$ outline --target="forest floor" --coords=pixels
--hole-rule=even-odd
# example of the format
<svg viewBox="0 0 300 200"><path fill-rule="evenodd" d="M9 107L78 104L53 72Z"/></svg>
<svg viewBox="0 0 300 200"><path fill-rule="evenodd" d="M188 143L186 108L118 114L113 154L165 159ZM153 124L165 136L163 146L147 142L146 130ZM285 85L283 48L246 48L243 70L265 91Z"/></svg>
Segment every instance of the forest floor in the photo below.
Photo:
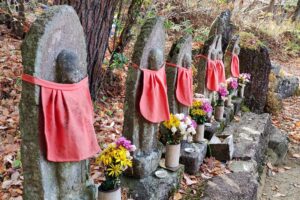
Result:
<svg viewBox="0 0 300 200"><path fill-rule="evenodd" d="M291 97L283 101L283 109L280 114L272 117L274 126L275 125L288 135L290 140L288 153L285 160L283 164L275 167L268 163L267 168L267 175L265 181L264 187L262 193L261 200L281 199L288 200L298 200L300 195L300 181L299 177L300 167L300 106L300 97Z"/></svg>

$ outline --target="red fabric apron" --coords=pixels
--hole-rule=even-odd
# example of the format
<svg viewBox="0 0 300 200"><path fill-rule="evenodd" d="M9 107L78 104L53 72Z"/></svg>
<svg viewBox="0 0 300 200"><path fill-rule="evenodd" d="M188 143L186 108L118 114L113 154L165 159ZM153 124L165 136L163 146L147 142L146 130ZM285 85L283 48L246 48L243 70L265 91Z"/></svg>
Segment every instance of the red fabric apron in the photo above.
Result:
<svg viewBox="0 0 300 200"><path fill-rule="evenodd" d="M226 84L224 83L226 83L225 70L224 64L222 60L216 60L216 66L218 73L218 80L219 84L222 83Z"/></svg>
<svg viewBox="0 0 300 200"><path fill-rule="evenodd" d="M206 80L206 85L209 90L214 91L218 91L219 87L218 72L216 65L216 62L210 59L207 59L207 63Z"/></svg>
<svg viewBox="0 0 300 200"><path fill-rule="evenodd" d="M236 78L238 78L240 74L239 65L239 59L238 55L234 54L232 54L231 65L231 75Z"/></svg>
<svg viewBox="0 0 300 200"><path fill-rule="evenodd" d="M94 119L93 107L88 86L88 77L78 83L72 84L64 84L56 83L37 78L23 73L22 79L27 82L41 86L41 99L44 118L44 132L46 143L46 150L47 160L55 162L68 162L84 160L94 155L100 151L97 141L93 125Z"/></svg>
<svg viewBox="0 0 300 200"><path fill-rule="evenodd" d="M158 70L141 69L143 72L143 89L142 94L139 105L142 116L147 120L153 123L159 123L163 121L168 120L170 115L169 111L169 107L167 93L166 78L165 67L162 67Z"/></svg>
<svg viewBox="0 0 300 200"><path fill-rule="evenodd" d="M186 106L191 106L193 101L193 85L192 68L190 67L189 69L182 67L178 66L177 69L177 77L176 94L177 100L182 104Z"/></svg>

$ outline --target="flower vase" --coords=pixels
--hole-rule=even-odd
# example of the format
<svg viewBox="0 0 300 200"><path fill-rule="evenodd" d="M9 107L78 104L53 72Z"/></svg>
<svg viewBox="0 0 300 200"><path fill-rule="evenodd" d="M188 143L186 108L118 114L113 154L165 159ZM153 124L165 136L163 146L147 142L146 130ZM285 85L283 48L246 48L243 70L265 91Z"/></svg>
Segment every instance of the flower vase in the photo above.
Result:
<svg viewBox="0 0 300 200"><path fill-rule="evenodd" d="M215 109L215 113L214 118L218 121L222 121L223 120L224 110L224 105L222 106L216 106Z"/></svg>
<svg viewBox="0 0 300 200"><path fill-rule="evenodd" d="M178 167L179 163L180 153L180 144L176 144L172 145L171 144L167 144L166 147L165 165L166 167L173 168Z"/></svg>
<svg viewBox="0 0 300 200"><path fill-rule="evenodd" d="M194 142L203 142L205 141L204 136L205 127L204 124L199 124L201 125L197 125L196 132L196 134L194 136Z"/></svg>
<svg viewBox="0 0 300 200"><path fill-rule="evenodd" d="M232 94L229 94L226 101L226 106L228 107L232 107L233 106L232 101Z"/></svg>
<svg viewBox="0 0 300 200"><path fill-rule="evenodd" d="M98 195L98 200L121 200L121 187L119 187L113 190L107 191L102 191L99 186Z"/></svg>
<svg viewBox="0 0 300 200"><path fill-rule="evenodd" d="M239 96L240 98L244 98L244 95L245 85L241 85L239 88Z"/></svg>

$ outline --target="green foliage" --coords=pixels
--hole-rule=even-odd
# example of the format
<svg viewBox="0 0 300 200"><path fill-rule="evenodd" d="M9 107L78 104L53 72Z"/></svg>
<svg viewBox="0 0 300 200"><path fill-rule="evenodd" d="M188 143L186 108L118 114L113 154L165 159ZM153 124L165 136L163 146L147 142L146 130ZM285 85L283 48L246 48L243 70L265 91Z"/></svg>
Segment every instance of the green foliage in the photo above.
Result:
<svg viewBox="0 0 300 200"><path fill-rule="evenodd" d="M105 179L106 179L100 186L100 190L103 191L110 191L118 188L119 187L120 187L121 182L119 178L120 177L113 177L106 175L105 174Z"/></svg>
<svg viewBox="0 0 300 200"><path fill-rule="evenodd" d="M286 49L285 50L289 52L291 54L295 56L299 55L300 53L300 44L295 43L297 42L292 41L288 41L286 45Z"/></svg>
<svg viewBox="0 0 300 200"><path fill-rule="evenodd" d="M242 106L241 104L241 108L242 112L250 112L249 106L248 108L247 106L243 104Z"/></svg>
<svg viewBox="0 0 300 200"><path fill-rule="evenodd" d="M197 29L193 32L195 32L195 35L194 40L197 42L202 42L204 43L207 38L209 34L209 27L202 27L199 29Z"/></svg>
<svg viewBox="0 0 300 200"><path fill-rule="evenodd" d="M256 50L257 49L262 46L266 46L252 33L246 32L241 32L239 33L240 37L240 46L247 48Z"/></svg>
<svg viewBox="0 0 300 200"><path fill-rule="evenodd" d="M20 168L22 166L21 157L20 151L18 151L17 154L16 159L13 161L12 166L14 169Z"/></svg>
<svg viewBox="0 0 300 200"><path fill-rule="evenodd" d="M120 53L115 53L114 55L112 65L111 63L110 68L115 69L123 68L126 63L127 65L128 59L124 54Z"/></svg>

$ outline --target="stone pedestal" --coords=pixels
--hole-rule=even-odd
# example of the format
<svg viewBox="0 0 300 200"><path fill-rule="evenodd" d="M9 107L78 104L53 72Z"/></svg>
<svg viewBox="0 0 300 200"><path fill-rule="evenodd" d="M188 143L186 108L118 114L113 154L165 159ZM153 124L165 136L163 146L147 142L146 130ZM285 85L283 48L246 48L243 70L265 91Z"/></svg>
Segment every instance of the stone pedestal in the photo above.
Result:
<svg viewBox="0 0 300 200"><path fill-rule="evenodd" d="M177 190L179 189L180 184L184 170L184 166L180 164L180 168L175 172L173 172L163 169L167 172L167 176L164 178L160 178L156 177L154 173L142 179L136 179L124 176L121 179L122 187L124 188L128 188L129 190L127 196L129 198L131 198L135 200L168 200L171 195ZM163 168L161 168L159 166L158 170Z"/></svg>
<svg viewBox="0 0 300 200"><path fill-rule="evenodd" d="M189 143L184 141L184 142L181 143L181 152L180 163L184 165L185 167L185 172L189 174L195 174L198 172L199 172L200 165L201 165L205 157L207 150L207 144L205 143ZM185 150L186 148L190 148L194 150L193 152L186 152Z"/></svg>
<svg viewBox="0 0 300 200"><path fill-rule="evenodd" d="M232 102L234 106L234 115L235 115L240 112L242 103L243 101L243 99L238 97L235 97L232 101Z"/></svg>

